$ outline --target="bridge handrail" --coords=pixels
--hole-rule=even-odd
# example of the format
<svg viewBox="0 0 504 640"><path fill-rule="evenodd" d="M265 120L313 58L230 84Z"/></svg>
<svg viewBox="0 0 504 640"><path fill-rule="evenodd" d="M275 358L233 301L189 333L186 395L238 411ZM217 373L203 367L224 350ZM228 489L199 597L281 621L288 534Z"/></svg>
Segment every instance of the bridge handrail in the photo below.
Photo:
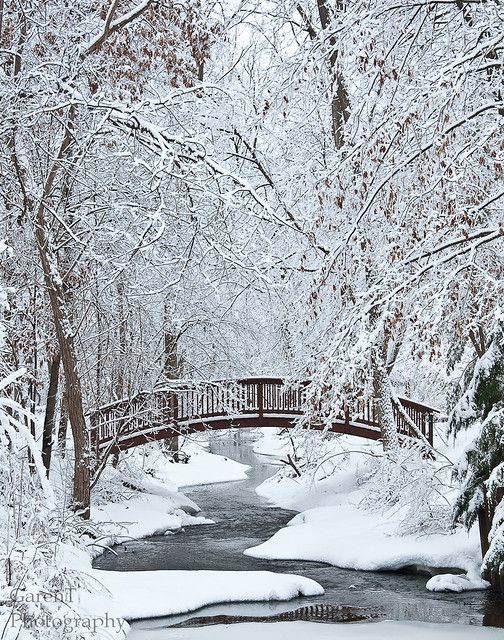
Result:
<svg viewBox="0 0 504 640"><path fill-rule="evenodd" d="M128 399L123 399L103 406L89 414L92 430L92 437L100 442L110 441L119 434L132 434L154 429L156 425L184 423L209 420L217 417L247 415L256 415L260 418L270 415L285 415L295 417L302 415L303 391L310 381L294 383L278 377L256 377L233 380L205 381L197 383L175 381L151 392L141 392ZM412 421L418 430L431 444L433 437L433 414L437 410L407 398L398 398L402 411L394 403L394 412L399 433L417 437L411 427ZM352 401L351 406L342 410L341 422L348 424L361 424L373 428L380 428L375 416L374 400L370 399Z"/></svg>
<svg viewBox="0 0 504 640"><path fill-rule="evenodd" d="M144 396L151 396L156 393L164 391L197 389L206 385L211 386L221 386L227 384L242 384L262 382L262 383L283 384L290 379L279 377L246 377L248 378L228 379L200 380L196 381L190 381L179 379L164 382L163 385L156 385L152 390L143 390L138 392L134 395L115 400L94 410L87 412L86 416L91 416L96 413L126 403L130 403L137 398ZM308 385L310 381L305 381L300 383L295 383L303 386Z"/></svg>

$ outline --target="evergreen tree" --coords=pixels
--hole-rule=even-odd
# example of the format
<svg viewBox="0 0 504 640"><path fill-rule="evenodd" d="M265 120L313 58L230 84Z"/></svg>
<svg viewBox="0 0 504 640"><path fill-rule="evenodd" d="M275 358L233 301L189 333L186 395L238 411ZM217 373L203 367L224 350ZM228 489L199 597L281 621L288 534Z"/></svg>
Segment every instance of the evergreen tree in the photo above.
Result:
<svg viewBox="0 0 504 640"><path fill-rule="evenodd" d="M457 477L463 480L463 487L455 508L455 518L462 518L468 528L479 518L482 549L484 554L483 565L483 574L490 578L500 573L504 574L504 375L504 347L502 322L498 322L485 352L476 360L470 375L466 377L467 386L451 414L450 427L453 434L472 425L479 425L479 434L465 454L464 460L456 472Z"/></svg>

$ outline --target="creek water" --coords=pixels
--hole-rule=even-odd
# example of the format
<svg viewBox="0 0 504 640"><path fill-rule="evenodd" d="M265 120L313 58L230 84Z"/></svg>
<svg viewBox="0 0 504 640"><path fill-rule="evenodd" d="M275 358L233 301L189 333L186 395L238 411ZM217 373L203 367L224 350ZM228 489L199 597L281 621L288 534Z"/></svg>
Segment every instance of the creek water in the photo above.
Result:
<svg viewBox="0 0 504 640"><path fill-rule="evenodd" d="M504 597L490 592L475 591L458 594L428 592L425 587L428 576L412 572L367 572L346 570L316 562L263 560L242 555L245 549L258 544L271 536L294 516L294 512L270 506L256 494L255 488L278 469L273 458L255 454L252 448L253 434L241 431L236 434L213 438L210 442L210 451L251 466L247 480L194 487L184 490L202 509L202 514L214 520L215 524L188 527L180 533L127 542L114 548L114 553L106 552L95 560L95 568L117 571L156 570L263 570L303 575L319 582L326 589L323 596L297 598L288 602L248 603L213 605L188 614L134 622L135 636L143 629L159 629L190 621L195 618L219 616L269 616L317 604L358 607L368 611L379 611L381 617L393 620L413 620L429 622L446 622L504 627Z"/></svg>

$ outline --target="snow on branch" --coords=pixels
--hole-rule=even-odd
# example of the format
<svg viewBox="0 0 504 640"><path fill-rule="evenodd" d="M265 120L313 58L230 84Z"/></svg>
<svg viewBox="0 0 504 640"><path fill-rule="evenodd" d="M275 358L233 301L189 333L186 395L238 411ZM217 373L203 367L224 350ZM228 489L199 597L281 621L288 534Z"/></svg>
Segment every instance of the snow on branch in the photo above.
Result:
<svg viewBox="0 0 504 640"><path fill-rule="evenodd" d="M113 34L117 31L126 26L135 20L140 16L153 4L154 0L144 0L127 13L117 19L113 19L119 4L119 0L113 0L107 14L103 28L100 34L81 48L80 56L82 59L93 53Z"/></svg>
<svg viewBox="0 0 504 640"><path fill-rule="evenodd" d="M22 420L16 418L16 413L32 419L34 419L30 412L26 410L18 403L8 398L0 396L0 424L4 433L8 436L10 443L15 446L19 446L19 436L21 439L21 444L28 446L45 497L47 507L51 510L55 508L54 492L46 476L46 471L39 448L33 436ZM0 384L0 388L5 388L5 379Z"/></svg>
<svg viewBox="0 0 504 640"><path fill-rule="evenodd" d="M253 214L261 219L275 222L296 232L308 236L296 223L278 214L265 199L261 197L250 181L234 172L229 170L216 161L207 154L204 143L197 139L190 137L182 137L171 134L157 125L144 119L139 116L117 105L111 108L110 122L120 128L126 128L137 135L142 143L152 151L159 155L161 167L164 171L163 161L172 154L173 145L179 146L182 151L178 154L181 160L195 165L199 163L204 163L213 175L220 178L228 178L241 190L247 193L268 216Z"/></svg>

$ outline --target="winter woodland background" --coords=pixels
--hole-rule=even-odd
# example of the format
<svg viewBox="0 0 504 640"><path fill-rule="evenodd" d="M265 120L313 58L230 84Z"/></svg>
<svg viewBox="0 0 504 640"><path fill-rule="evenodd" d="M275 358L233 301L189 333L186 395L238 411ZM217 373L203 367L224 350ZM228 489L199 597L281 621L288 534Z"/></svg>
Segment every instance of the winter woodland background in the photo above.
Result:
<svg viewBox="0 0 504 640"><path fill-rule="evenodd" d="M418 454L406 473L398 471L399 445L391 417L392 398L401 393L437 406L449 417L441 439L470 427L472 435L462 463L442 477L460 492L454 508L439 510L436 524L472 523L485 499L495 506L486 571L504 563L504 454L503 227L504 163L504 10L500 1L280 0L263 1L163 0L0 0L0 306L0 468L1 588L6 592L39 581L56 590L79 579L54 560L56 542L80 545L83 535L97 535L86 522L90 502L117 480L110 469L95 479L86 412L108 402L149 389L166 378L213 379L265 374L310 381L303 423L313 418L314 407L329 423L353 395L376 396L381 417L385 452L376 484L394 486L394 501L418 469L435 486L438 459ZM325 440L311 441L298 465L308 474Z"/></svg>

